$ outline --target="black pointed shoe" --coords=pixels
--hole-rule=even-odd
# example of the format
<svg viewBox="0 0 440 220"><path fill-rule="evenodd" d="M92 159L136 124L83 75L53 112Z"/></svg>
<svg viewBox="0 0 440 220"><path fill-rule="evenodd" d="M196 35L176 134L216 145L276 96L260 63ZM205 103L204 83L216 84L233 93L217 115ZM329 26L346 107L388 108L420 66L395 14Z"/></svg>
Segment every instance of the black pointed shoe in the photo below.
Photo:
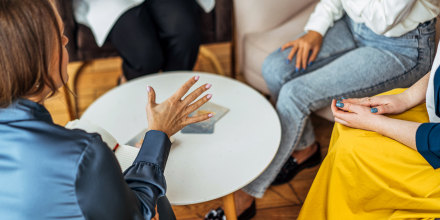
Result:
<svg viewBox="0 0 440 220"><path fill-rule="evenodd" d="M255 199L254 199L251 205L245 210L237 217L237 220L249 220L255 216L256 214L256 204ZM220 207L215 210L212 210L208 212L205 216L204 220L226 220L226 217L224 211L221 207Z"/></svg>
<svg viewBox="0 0 440 220"><path fill-rule="evenodd" d="M319 143L317 141L317 151L313 154L306 160L303 163L299 164L297 163L295 158L291 156L288 160L283 166L281 170L271 185L280 185L288 182L292 179L302 170L306 168L310 168L315 166L321 163L321 147Z"/></svg>

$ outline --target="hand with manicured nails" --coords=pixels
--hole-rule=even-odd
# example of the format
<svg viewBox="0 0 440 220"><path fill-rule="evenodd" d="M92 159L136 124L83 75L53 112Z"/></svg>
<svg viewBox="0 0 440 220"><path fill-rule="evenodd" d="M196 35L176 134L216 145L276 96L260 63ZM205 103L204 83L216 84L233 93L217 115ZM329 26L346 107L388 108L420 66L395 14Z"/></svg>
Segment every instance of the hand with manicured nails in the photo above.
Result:
<svg viewBox="0 0 440 220"><path fill-rule="evenodd" d="M333 100L331 105L331 109L336 122L344 125L349 127L367 130L371 131L375 131L377 124L378 120L381 120L387 116L371 113L370 107L365 106L351 103L343 101L339 101Z"/></svg>
<svg viewBox="0 0 440 220"><path fill-rule="evenodd" d="M370 97L361 98L345 99L342 100L343 103L348 103L360 105L371 108L371 113L380 114L399 114L406 111L411 108L408 104L408 98L406 93L399 93L401 94L389 95L385 95Z"/></svg>
<svg viewBox="0 0 440 220"><path fill-rule="evenodd" d="M212 114L207 114L191 117L189 115L211 99L212 95L208 94L196 101L195 100L211 87L211 84L206 84L201 86L186 97L182 99L194 84L198 81L199 77L195 76L186 82L176 93L162 103L158 104L156 102L156 95L154 89L149 86L147 88L149 101L146 108L148 123L148 129L161 131L165 133L170 137L187 125L203 121L208 119L214 115Z"/></svg>
<svg viewBox="0 0 440 220"><path fill-rule="evenodd" d="M292 47L292 49L287 58L287 62L290 63L295 55L296 53L296 62L295 66L297 72L301 69L306 70L307 66L314 62L322 45L323 37L320 33L310 30L307 34L293 41L287 43L282 46L281 50Z"/></svg>

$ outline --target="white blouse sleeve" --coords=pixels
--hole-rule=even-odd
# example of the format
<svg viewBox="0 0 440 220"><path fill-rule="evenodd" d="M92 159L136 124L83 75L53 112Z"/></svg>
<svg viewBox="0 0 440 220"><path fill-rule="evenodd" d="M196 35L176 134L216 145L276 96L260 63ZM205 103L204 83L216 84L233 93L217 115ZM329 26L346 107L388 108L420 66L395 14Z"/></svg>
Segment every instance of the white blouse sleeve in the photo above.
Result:
<svg viewBox="0 0 440 220"><path fill-rule="evenodd" d="M383 34L390 30L394 25L399 23L408 16L417 0L357 0L353 1L346 1L347 6L365 22L366 26L370 28L373 31L378 34Z"/></svg>
<svg viewBox="0 0 440 220"><path fill-rule="evenodd" d="M304 29L306 31L312 30L317 32L324 36L328 29L333 25L335 21L339 19L343 16L344 12L342 5L341 0L321 0L317 5L314 11L311 15Z"/></svg>
<svg viewBox="0 0 440 220"><path fill-rule="evenodd" d="M210 13L214 8L215 6L215 2L216 4L215 0L196 0L196 1L200 6L206 13Z"/></svg>

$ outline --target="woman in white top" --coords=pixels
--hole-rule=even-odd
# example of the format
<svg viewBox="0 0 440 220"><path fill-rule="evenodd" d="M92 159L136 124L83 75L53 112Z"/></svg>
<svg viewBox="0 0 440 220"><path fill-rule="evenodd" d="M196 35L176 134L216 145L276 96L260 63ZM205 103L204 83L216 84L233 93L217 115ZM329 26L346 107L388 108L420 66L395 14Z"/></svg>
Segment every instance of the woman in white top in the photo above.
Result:
<svg viewBox="0 0 440 220"><path fill-rule="evenodd" d="M92 0L73 0L75 17L78 22L90 27L99 46L103 45L106 40L110 41L123 59L123 70L125 78L129 80L147 74L161 71L192 70L196 60L200 43L200 31L198 15L198 6L195 0ZM212 10L215 0L197 0L206 11Z"/></svg>
<svg viewBox="0 0 440 220"><path fill-rule="evenodd" d="M276 107L282 126L282 138L278 152L271 164L261 176L243 189L253 196L261 197L270 185L287 183L302 169L319 164L321 160L319 146L315 139L313 128L309 117L311 113L330 105L332 99L343 97L362 97L374 95L398 87L408 87L428 72L433 61L435 48L435 18L440 11L438 0L321 0L305 26L306 33L295 40L287 43L267 57L262 68L263 76L276 103Z"/></svg>
<svg viewBox="0 0 440 220"><path fill-rule="evenodd" d="M430 219L440 218L440 160L440 53L438 52L430 72L408 89L396 89L379 96L355 99L332 100L332 110L337 123L334 128L328 155L325 159L316 177L301 211L299 219Z"/></svg>

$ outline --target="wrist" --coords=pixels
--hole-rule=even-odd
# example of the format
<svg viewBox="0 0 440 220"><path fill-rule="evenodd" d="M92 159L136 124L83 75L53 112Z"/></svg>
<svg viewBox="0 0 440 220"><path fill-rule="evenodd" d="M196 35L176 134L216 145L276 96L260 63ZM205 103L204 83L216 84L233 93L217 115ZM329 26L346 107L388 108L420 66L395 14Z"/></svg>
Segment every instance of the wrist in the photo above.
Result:
<svg viewBox="0 0 440 220"><path fill-rule="evenodd" d="M159 131L165 133L168 137L169 139L171 136L168 131L167 131L164 129L160 127L154 126L150 126L146 129L148 129L148 131Z"/></svg>
<svg viewBox="0 0 440 220"><path fill-rule="evenodd" d="M388 117L383 115L374 115L374 117L370 120L371 124L371 131L378 133L382 135L385 135L386 129L386 124L390 122L389 121L391 118Z"/></svg>
<svg viewBox="0 0 440 220"><path fill-rule="evenodd" d="M323 34L322 36L319 32L316 31L310 30L306 33L309 35L315 38L323 38Z"/></svg>
<svg viewBox="0 0 440 220"><path fill-rule="evenodd" d="M407 91L409 90L407 90L402 93L398 94L397 94L399 102L398 104L404 106L404 109L405 111L415 106L414 100L408 92Z"/></svg>
<svg viewBox="0 0 440 220"><path fill-rule="evenodd" d="M414 91L410 89L408 89L403 92L404 93L398 94L401 95L401 104L403 104L406 108L406 110L408 110L416 106L425 102L426 94L426 92L419 93Z"/></svg>

